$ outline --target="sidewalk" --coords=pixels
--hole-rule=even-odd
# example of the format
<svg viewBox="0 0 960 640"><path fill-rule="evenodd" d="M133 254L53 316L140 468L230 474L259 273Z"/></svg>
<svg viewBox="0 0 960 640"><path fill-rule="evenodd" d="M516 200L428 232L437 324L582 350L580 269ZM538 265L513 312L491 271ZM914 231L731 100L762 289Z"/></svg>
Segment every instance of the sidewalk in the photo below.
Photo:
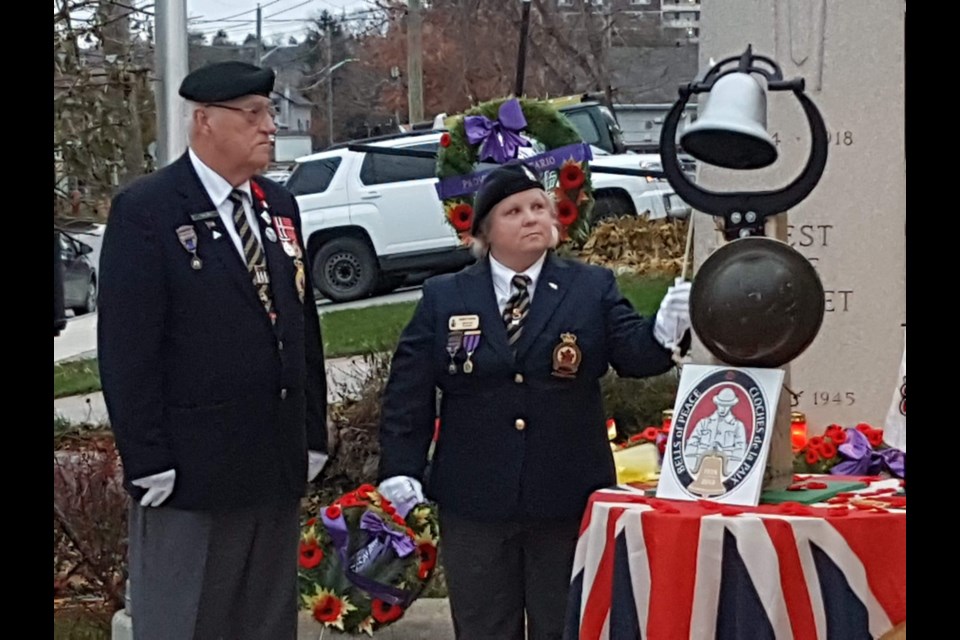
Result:
<svg viewBox="0 0 960 640"><path fill-rule="evenodd" d="M448 599L423 598L414 602L406 612L404 617L390 625L375 632L376 638L384 640L453 640L454 636ZM356 637L328 628L313 620L309 612L300 612L297 640L322 640L339 638ZM112 624L112 640L132 640L131 619L122 611L115 613Z"/></svg>

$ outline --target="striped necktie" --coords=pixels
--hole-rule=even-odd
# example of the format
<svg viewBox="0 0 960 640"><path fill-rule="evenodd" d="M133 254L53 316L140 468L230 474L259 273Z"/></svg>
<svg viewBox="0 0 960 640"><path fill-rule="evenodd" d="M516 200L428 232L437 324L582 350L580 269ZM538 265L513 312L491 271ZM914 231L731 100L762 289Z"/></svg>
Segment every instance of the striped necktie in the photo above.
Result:
<svg viewBox="0 0 960 640"><path fill-rule="evenodd" d="M528 313L530 304L529 286L531 279L527 276L518 274L512 277L511 282L516 291L508 301L503 316L506 326L509 345L514 346L522 334L523 322Z"/></svg>
<svg viewBox="0 0 960 640"><path fill-rule="evenodd" d="M275 315L273 311L273 301L266 261L260 245L249 224L243 204L244 193L235 189L230 193L229 198L233 203L233 219L241 244L247 268L260 300L271 319L275 321Z"/></svg>

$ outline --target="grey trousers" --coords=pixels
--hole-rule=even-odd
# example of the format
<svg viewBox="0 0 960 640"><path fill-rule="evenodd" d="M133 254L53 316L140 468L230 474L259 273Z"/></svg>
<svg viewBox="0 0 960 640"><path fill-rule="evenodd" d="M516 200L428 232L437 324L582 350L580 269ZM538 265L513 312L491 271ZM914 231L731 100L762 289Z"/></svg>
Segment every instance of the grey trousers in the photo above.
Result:
<svg viewBox="0 0 960 640"><path fill-rule="evenodd" d="M299 524L299 500L289 500L281 504L216 512L186 511L164 507L144 508L135 503L131 510L129 525L129 572L131 592L130 603L134 640L295 640L297 632L297 575Z"/></svg>
<svg viewBox="0 0 960 640"><path fill-rule="evenodd" d="M561 640L563 631L573 560L579 532L579 520L517 523L491 523L467 520L444 514L441 509L440 520L442 561L446 577L456 638L462 640Z"/></svg>

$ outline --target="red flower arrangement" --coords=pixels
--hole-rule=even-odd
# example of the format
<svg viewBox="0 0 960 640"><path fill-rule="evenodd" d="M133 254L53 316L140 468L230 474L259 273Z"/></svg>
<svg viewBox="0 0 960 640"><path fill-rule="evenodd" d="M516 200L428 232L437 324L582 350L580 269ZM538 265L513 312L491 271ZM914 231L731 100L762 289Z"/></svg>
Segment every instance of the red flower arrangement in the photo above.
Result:
<svg viewBox="0 0 960 640"><path fill-rule="evenodd" d="M311 612L316 621L345 632L370 634L402 617L406 608L419 596L433 575L436 566L439 526L435 507L428 503L400 509L381 495L372 485L366 484L354 491L346 493L302 525L298 574L301 607Z"/></svg>
<svg viewBox="0 0 960 640"><path fill-rule="evenodd" d="M845 428L835 424L828 426L822 436L812 436L794 457L794 470L798 473L805 473L865 476L884 473L901 478L905 476L905 452L889 447L883 440L883 431L872 427L865 423L860 423L854 428Z"/></svg>
<svg viewBox="0 0 960 640"><path fill-rule="evenodd" d="M559 180L560 186L564 191L577 190L582 186L585 180L585 175L579 164L574 161L567 161L562 167L559 173Z"/></svg>
<svg viewBox="0 0 960 640"><path fill-rule="evenodd" d="M450 146L451 141L451 137L449 133L445 132L441 136L439 143L441 147L446 148Z"/></svg>

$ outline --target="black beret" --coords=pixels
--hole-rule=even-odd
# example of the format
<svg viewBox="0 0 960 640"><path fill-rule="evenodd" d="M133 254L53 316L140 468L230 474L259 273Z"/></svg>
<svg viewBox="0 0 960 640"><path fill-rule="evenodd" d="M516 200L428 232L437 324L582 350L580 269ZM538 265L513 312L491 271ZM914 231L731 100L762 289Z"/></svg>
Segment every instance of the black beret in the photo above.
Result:
<svg viewBox="0 0 960 640"><path fill-rule="evenodd" d="M486 175L475 197L472 229L471 234L476 236L482 221L492 210L495 206L508 197L517 193L531 189L540 189L544 188L537 173L531 168L520 161L514 160L496 168Z"/></svg>
<svg viewBox="0 0 960 640"><path fill-rule="evenodd" d="M185 77L179 89L179 94L185 99L200 103L208 103L226 101L248 95L260 95L269 97L274 85L275 75L271 69L264 69L248 63L237 61L229 61L207 65L192 72Z"/></svg>

